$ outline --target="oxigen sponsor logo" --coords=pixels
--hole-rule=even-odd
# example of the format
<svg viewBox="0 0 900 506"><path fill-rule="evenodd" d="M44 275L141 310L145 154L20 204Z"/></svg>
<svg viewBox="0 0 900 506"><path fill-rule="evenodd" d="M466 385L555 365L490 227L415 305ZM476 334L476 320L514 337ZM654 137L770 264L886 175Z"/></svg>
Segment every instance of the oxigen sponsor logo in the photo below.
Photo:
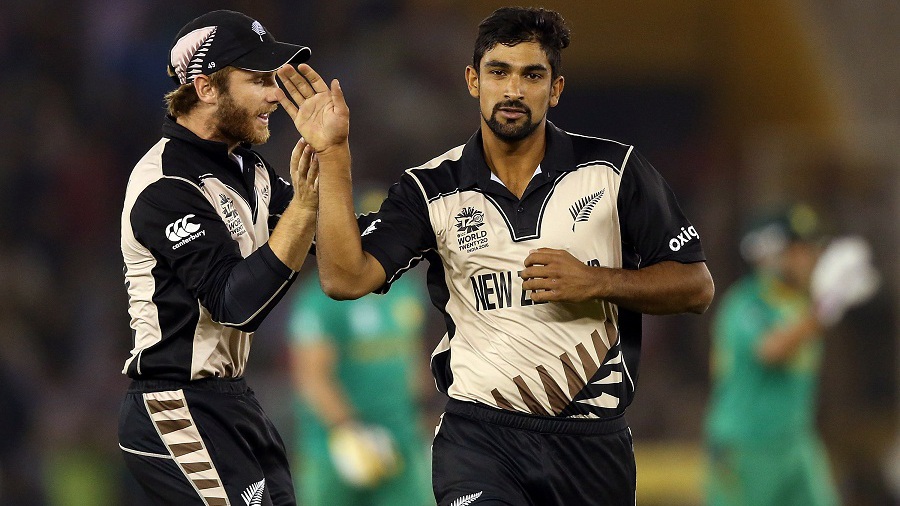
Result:
<svg viewBox="0 0 900 506"><path fill-rule="evenodd" d="M699 235L693 226L686 227L688 228L682 227L681 232L676 236L670 239L669 243L669 247L673 252L677 252L686 244L694 239L699 239Z"/></svg>

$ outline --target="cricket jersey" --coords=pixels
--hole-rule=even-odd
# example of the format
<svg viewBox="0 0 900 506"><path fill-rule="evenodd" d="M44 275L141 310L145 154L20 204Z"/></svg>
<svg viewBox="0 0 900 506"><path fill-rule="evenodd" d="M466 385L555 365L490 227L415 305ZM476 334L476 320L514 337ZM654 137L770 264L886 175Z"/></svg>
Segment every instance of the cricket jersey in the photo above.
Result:
<svg viewBox="0 0 900 506"><path fill-rule="evenodd" d="M388 276L384 291L406 270L423 259L429 261L428 286L432 302L443 314L448 331L433 351L431 365L438 388L454 399L475 402L502 409L545 416L603 418L620 414L633 399L641 340L641 315L599 299L580 303L534 303L518 276L530 251L540 247L564 249L589 266L636 269L664 261L697 262L705 260L698 233L685 216L664 179L631 145L566 132L547 122L545 155L521 198L515 197L491 172L484 159L480 131L466 143L422 165L405 171L363 233L362 246L380 262Z"/></svg>
<svg viewBox="0 0 900 506"><path fill-rule="evenodd" d="M121 223L121 244L134 343L123 370L130 378L188 381L209 377L234 378L243 376L254 331L288 289L296 274L276 257L267 243L271 231L293 195L293 189L250 146L238 146L230 155L226 144L202 139L170 118L165 119L162 139L139 160L129 178Z"/></svg>

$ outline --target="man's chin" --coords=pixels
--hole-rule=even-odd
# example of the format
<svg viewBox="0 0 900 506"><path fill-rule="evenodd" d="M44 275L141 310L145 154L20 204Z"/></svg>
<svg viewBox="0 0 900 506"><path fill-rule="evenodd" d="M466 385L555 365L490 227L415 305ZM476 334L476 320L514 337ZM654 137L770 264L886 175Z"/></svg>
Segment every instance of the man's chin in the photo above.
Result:
<svg viewBox="0 0 900 506"><path fill-rule="evenodd" d="M254 134L248 141L251 145L258 145L266 143L269 139L271 134L269 129L267 127L262 130L257 130Z"/></svg>

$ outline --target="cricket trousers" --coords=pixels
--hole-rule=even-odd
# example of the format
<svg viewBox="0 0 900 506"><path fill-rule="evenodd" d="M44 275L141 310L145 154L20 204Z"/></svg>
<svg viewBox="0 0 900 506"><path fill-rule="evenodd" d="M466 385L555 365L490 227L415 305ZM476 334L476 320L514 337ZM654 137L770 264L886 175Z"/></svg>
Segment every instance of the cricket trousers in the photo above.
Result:
<svg viewBox="0 0 900 506"><path fill-rule="evenodd" d="M244 380L211 378L190 382L180 382L161 380L133 380L121 408L119 422L119 443L127 467L154 503L162 505L197 506L282 506L296 504L288 461L282 439Z"/></svg>

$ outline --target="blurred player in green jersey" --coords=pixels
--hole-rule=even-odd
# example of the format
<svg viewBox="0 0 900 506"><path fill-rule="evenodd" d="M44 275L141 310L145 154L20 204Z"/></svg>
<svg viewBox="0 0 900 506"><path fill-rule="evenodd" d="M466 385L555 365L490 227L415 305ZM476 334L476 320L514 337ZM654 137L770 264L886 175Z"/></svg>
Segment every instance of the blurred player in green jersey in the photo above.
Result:
<svg viewBox="0 0 900 506"><path fill-rule="evenodd" d="M712 348L712 396L706 423L709 463L707 497L710 506L823 506L839 504L825 451L815 427L817 385L822 354L822 330L840 320L847 309L869 298L877 287L878 277L870 263L868 245L860 238L846 237L824 242L815 212L805 205L795 205L760 222L745 235L741 243L741 254L754 270L728 289L715 315Z"/></svg>
<svg viewBox="0 0 900 506"><path fill-rule="evenodd" d="M288 328L292 342L295 382L299 401L296 408L298 455L296 477L299 501L306 506L328 506L433 505L427 442L423 436L417 394L432 385L424 373L419 374L421 336L424 330L427 295L422 280L408 272L385 295L370 295L354 301L334 301L323 293L316 276L306 278L296 296ZM368 192L356 207L360 209L376 209L385 195L381 192Z"/></svg>

